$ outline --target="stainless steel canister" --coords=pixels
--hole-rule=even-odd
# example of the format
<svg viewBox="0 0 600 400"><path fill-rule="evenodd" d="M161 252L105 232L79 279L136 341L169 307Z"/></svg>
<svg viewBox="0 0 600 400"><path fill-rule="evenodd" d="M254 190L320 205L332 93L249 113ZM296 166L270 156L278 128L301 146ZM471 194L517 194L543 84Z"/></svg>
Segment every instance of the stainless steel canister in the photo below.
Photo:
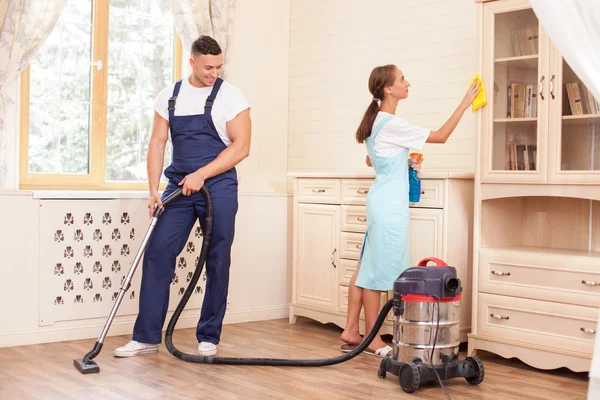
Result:
<svg viewBox="0 0 600 400"><path fill-rule="evenodd" d="M402 315L395 316L393 342L395 360L399 362L412 362L416 357L428 364L433 360L433 365L442 364L445 356L452 360L458 357L459 345L460 300L451 302L411 301L404 301L404 311ZM433 356L431 353L435 336L438 316L438 303L439 305L439 328Z"/></svg>

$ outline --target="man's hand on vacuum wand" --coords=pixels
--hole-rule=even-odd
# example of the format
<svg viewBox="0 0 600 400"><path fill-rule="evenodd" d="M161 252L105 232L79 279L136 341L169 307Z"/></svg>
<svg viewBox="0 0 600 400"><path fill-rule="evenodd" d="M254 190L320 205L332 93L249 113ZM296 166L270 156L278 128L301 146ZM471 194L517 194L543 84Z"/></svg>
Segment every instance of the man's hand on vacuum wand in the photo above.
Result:
<svg viewBox="0 0 600 400"><path fill-rule="evenodd" d="M193 173L189 174L183 178L179 184L179 186L183 186L182 189L182 195L188 196L199 191L203 187L205 179L202 169L199 169Z"/></svg>

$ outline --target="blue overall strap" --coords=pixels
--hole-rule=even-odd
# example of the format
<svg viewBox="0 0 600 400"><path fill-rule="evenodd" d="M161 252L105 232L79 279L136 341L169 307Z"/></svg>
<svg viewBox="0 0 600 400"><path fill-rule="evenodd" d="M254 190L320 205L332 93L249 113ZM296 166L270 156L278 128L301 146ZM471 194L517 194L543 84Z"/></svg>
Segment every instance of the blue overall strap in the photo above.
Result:
<svg viewBox="0 0 600 400"><path fill-rule="evenodd" d="M211 114L211 110L214 102L216 98L218 92L223 82L222 78L217 78L214 85L212 90L206 101L205 106L204 114L209 115Z"/></svg>
<svg viewBox="0 0 600 400"><path fill-rule="evenodd" d="M383 118L375 127L372 131L372 140L374 140L377 135L386 123L393 119L395 117L391 115Z"/></svg>
<svg viewBox="0 0 600 400"><path fill-rule="evenodd" d="M174 116L175 105L180 89L182 81L183 80L178 80L175 84L172 96L168 101L169 122L171 122Z"/></svg>

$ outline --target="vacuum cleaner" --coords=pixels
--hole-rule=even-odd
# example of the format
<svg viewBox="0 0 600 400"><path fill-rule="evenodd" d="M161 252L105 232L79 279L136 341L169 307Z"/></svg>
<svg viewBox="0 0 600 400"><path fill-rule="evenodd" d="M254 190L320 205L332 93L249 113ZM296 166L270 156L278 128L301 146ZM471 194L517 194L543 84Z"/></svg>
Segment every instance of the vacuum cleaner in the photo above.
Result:
<svg viewBox="0 0 600 400"><path fill-rule="evenodd" d="M405 315L400 310L400 305L410 300L401 301L402 297L398 293L383 306L372 329L360 345L351 351L336 357L319 359L245 358L208 356L185 353L173 346L173 333L178 320L195 288L207 258L212 228L214 207L211 196L205 186L199 190L204 195L206 210L206 228L203 234L202 246L195 271L185 292L170 320L165 333L165 344L168 351L174 356L185 361L208 364L251 365L301 367L318 367L337 364L350 360L364 351L373 340L378 333L392 307L396 316L396 325L401 323L397 316ZM100 368L94 359L99 355L109 329L125 294L131 285L131 280L136 270L145 248L157 222L163 211L158 206L154 211L147 231L142 241L140 248L135 256L106 322L99 337L91 351L81 358L73 360L74 364L81 373L87 374L100 372ZM397 373L396 366L401 367L397 362L400 358L392 359L385 357L385 366L389 363L390 369L379 370L379 377L383 376L381 371L388 370L393 373ZM163 200L163 207L167 207L171 202L181 195L181 189L178 189ZM468 364L464 372L465 376L474 377L475 369ZM398 287L398 281L403 282L405 271L394 285L394 290L403 288L402 282ZM458 284L458 279L454 278L447 286L455 289ZM394 354L398 354L400 347L400 342L396 342L394 346ZM448 354L447 349L442 352L438 350L438 354ZM422 271L429 271L429 268L421 268ZM395 338L401 338L397 331ZM413 372L413 378L418 376ZM483 373L483 365L480 372Z"/></svg>
<svg viewBox="0 0 600 400"><path fill-rule="evenodd" d="M406 269L394 283L393 290L394 294L393 303L394 322L393 331L393 354L385 357L381 362L377 377L384 378L388 372L398 376L400 385L405 392L410 393L415 392L421 384L437 380L449 398L441 380L463 376L470 385L479 385L484 380L484 369L482 361L476 357L468 357L464 360L458 360L459 346L459 325L462 288L455 269L438 258L427 258L420 261L418 266ZM435 262L437 266L427 267L428 262Z"/></svg>
<svg viewBox="0 0 600 400"><path fill-rule="evenodd" d="M286 359L264 358L242 358L207 356L185 353L177 349L173 344L172 338L175 326L191 295L201 275L207 257L212 229L214 207L210 194L206 187L202 187L200 191L204 196L206 208L206 227L203 237L201 252L193 275L185 292L168 324L165 335L165 345L170 353L181 360L199 363L214 364L280 366L313 367L333 365L347 361L355 357L365 350L375 337L393 306L393 300L389 300L383 307L378 316L373 328L361 344L351 351L336 357L324 359ZM82 374L98 373L100 369L94 358L98 356L102 349L104 340L125 294L130 287L132 278L136 270L144 250L157 222L163 211L157 207L153 213L149 226L138 251L133 260L128 273L122 284L117 297L102 331L92 350L80 358L74 360L74 364ZM168 206L171 202L182 194L179 188L163 200L163 208Z"/></svg>

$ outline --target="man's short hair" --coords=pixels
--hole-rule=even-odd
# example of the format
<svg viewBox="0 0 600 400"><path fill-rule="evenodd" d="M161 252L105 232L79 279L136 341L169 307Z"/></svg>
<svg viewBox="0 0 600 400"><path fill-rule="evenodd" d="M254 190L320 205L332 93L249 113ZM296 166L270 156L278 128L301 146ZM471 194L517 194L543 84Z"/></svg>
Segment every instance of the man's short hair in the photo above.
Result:
<svg viewBox="0 0 600 400"><path fill-rule="evenodd" d="M196 39L193 43L191 48L192 56L205 55L218 55L222 53L222 50L217 41L211 37L206 35L203 35Z"/></svg>

